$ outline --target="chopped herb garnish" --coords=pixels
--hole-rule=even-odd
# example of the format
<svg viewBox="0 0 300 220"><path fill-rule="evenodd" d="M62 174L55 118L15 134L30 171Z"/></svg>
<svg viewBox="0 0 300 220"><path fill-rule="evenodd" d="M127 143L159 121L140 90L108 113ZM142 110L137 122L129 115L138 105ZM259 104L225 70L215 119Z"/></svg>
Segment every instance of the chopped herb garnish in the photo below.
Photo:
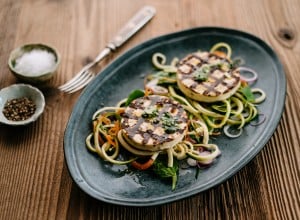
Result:
<svg viewBox="0 0 300 220"><path fill-rule="evenodd" d="M222 62L218 64L218 68L223 71L227 71L225 72L229 71L230 67L231 67L231 65L225 62Z"/></svg>
<svg viewBox="0 0 300 220"><path fill-rule="evenodd" d="M153 120L152 118L152 123L154 124L158 124L159 123L159 119L158 118L154 118Z"/></svg>
<svg viewBox="0 0 300 220"><path fill-rule="evenodd" d="M193 74L195 80L198 81L204 81L208 79L208 75L210 71L210 66L206 65L203 65L202 67L196 70Z"/></svg>
<svg viewBox="0 0 300 220"><path fill-rule="evenodd" d="M142 117L145 118L153 118L158 116L158 110L153 106L148 107L150 108L146 108L142 114Z"/></svg>
<svg viewBox="0 0 300 220"><path fill-rule="evenodd" d="M224 71L228 71L232 68L232 64L230 64L226 62L217 62L219 63L209 64L205 64L198 69L194 72L193 73L194 80L199 81L204 81L208 79L209 72L216 68L221 70Z"/></svg>
<svg viewBox="0 0 300 220"><path fill-rule="evenodd" d="M178 128L177 119L172 116L169 112L165 112L162 117L162 122L163 128L164 128L166 133L170 134L175 133Z"/></svg>

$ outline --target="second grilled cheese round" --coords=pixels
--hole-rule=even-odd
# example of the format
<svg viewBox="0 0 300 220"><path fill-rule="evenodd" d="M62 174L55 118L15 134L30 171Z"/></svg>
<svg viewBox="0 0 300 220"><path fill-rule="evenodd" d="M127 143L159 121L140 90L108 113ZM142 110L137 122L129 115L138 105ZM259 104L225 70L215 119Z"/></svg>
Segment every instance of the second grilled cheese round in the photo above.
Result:
<svg viewBox="0 0 300 220"><path fill-rule="evenodd" d="M206 52L197 52L188 55L179 62L177 72L177 82L178 86L183 93L188 97L195 100L203 102L213 102L225 100L234 94L240 86L240 74L238 70L231 67L230 61L225 58L212 53Z"/></svg>

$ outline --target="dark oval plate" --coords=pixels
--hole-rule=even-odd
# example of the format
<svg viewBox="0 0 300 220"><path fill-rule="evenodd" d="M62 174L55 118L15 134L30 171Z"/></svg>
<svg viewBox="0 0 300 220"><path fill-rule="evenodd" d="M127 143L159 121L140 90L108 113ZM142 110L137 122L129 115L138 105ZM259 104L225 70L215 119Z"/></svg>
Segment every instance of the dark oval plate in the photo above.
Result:
<svg viewBox="0 0 300 220"><path fill-rule="evenodd" d="M110 203L131 206L145 206L161 204L181 199L201 192L219 184L233 175L248 163L254 156L258 154L273 134L279 122L284 106L286 87L286 81L284 71L275 53L265 42L254 36L244 32L229 29L210 27L204 27L178 32L155 38L139 45L125 53L113 62L97 76L95 80L86 87L74 108L66 128L64 140L64 149L67 165L72 178L82 190L94 198ZM172 191L170 182L163 181L149 172L140 172L126 173L126 166L119 166L108 164L87 150L85 146L85 138L91 131L91 119L94 112L99 108L105 106L113 106L122 99L127 97L131 90L143 88L143 77L153 70L151 59L154 52L162 52L170 59L174 57L181 58L187 54L200 49L207 50L216 42L226 42L230 44L233 50L233 57L238 56L243 58L246 62L246 66L253 68L259 73L259 78L254 86L262 89L267 93L267 98L259 107L259 111L264 113L268 119L258 127L247 125L243 133L239 138L231 139L221 136L212 141L220 146L222 154L211 167L200 172L199 176L195 179L196 169L181 169L179 173L179 179L176 190Z"/></svg>

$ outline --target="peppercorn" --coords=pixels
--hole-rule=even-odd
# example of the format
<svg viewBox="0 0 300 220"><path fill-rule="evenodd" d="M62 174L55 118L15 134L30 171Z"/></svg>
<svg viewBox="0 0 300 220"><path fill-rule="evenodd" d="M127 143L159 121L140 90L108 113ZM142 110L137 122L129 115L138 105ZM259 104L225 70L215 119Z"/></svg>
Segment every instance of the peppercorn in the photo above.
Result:
<svg viewBox="0 0 300 220"><path fill-rule="evenodd" d="M30 99L26 97L20 97L22 98L17 98L9 100L5 103L4 107L2 112L7 119L13 121L22 121L27 119L31 117L34 113L36 109L36 106L34 102Z"/></svg>

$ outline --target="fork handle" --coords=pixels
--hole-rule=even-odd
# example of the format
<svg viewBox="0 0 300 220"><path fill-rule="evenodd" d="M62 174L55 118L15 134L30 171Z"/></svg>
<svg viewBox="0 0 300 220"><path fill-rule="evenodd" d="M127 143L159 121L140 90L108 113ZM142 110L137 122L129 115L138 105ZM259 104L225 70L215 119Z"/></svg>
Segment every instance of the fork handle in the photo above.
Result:
<svg viewBox="0 0 300 220"><path fill-rule="evenodd" d="M120 30L117 34L107 46L113 50L114 50L118 47L119 47L123 44L131 37L137 32L148 22L149 22L156 12L155 8L151 6L145 6L137 12Z"/></svg>
<svg viewBox="0 0 300 220"><path fill-rule="evenodd" d="M96 64L102 60L104 58L109 55L112 51L113 50L109 47L105 47L97 56L94 60L89 66L87 69L95 64Z"/></svg>
<svg viewBox="0 0 300 220"><path fill-rule="evenodd" d="M154 7L150 6L145 6L137 12L120 30L117 34L97 56L92 63L88 65L87 69L101 61L101 60L107 56L118 47L119 47L123 44L131 37L137 32L155 15L156 11Z"/></svg>
<svg viewBox="0 0 300 220"><path fill-rule="evenodd" d="M131 37L137 32L155 15L156 11L154 7L150 6L145 6L137 12L120 30L117 34L97 56L92 63L88 65L87 69L101 61L104 57L108 56L110 53L123 44Z"/></svg>

